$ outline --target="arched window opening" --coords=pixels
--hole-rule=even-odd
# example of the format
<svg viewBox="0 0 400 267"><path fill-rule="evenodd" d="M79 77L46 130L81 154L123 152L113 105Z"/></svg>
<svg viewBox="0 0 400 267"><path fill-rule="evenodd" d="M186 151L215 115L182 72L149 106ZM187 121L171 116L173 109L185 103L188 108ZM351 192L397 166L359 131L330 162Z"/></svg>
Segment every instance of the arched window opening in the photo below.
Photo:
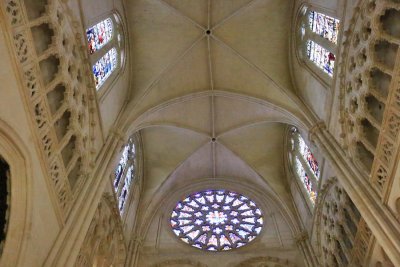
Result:
<svg viewBox="0 0 400 267"><path fill-rule="evenodd" d="M305 62L310 62L309 67L317 72L321 72L322 77L327 73L328 77L333 77L335 66L337 46L339 36L340 22L338 19L305 7L302 12L299 25L300 29L299 34L299 45L302 57Z"/></svg>
<svg viewBox="0 0 400 267"><path fill-rule="evenodd" d="M292 159L293 168L298 179L303 186L304 190L307 194L307 197L312 205L314 207L316 200L317 196L318 182L320 174L320 171L318 163L311 151L301 136L297 129L293 127L290 134L292 149L291 153Z"/></svg>
<svg viewBox="0 0 400 267"><path fill-rule="evenodd" d="M113 35L113 23L110 17L100 22L86 30L87 37L89 49L89 53L92 54L99 50L111 40Z"/></svg>
<svg viewBox="0 0 400 267"><path fill-rule="evenodd" d="M90 55L90 59L92 66L92 70L95 82L96 90L99 90L112 76L116 78L116 70L121 67L123 61L122 56L123 38L121 34L121 27L119 18L115 15L113 15L88 28L86 32L88 44L88 51Z"/></svg>
<svg viewBox="0 0 400 267"><path fill-rule="evenodd" d="M9 210L8 212L9 204L8 206L9 200L9 183L10 185L9 176L9 166L4 160L0 158L0 257L3 250L4 245L6 237L7 229L8 216Z"/></svg>
<svg viewBox="0 0 400 267"><path fill-rule="evenodd" d="M136 151L135 144L132 137L130 138L125 146L124 146L120 160L115 170L113 184L117 199L118 206L121 216L124 212L124 209L130 193L133 180L134 180L136 172Z"/></svg>

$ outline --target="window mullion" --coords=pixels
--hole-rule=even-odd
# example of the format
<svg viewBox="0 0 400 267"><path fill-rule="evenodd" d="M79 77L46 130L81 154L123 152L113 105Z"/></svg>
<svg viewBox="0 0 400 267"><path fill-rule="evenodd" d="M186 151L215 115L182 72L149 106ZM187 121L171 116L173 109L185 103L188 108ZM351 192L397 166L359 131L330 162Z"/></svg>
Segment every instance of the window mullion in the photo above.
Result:
<svg viewBox="0 0 400 267"><path fill-rule="evenodd" d="M337 45L326 39L315 33L310 30L308 37L309 39L317 43L324 48L330 52L336 55L337 53Z"/></svg>
<svg viewBox="0 0 400 267"><path fill-rule="evenodd" d="M117 197L119 197L121 193L126 181L126 177L128 173L129 167L130 169L130 163L128 159L126 166L125 164L125 166L121 177L119 182L118 187L116 191Z"/></svg>
<svg viewBox="0 0 400 267"><path fill-rule="evenodd" d="M310 177L313 184L313 188L315 185L315 189L319 188L317 187L318 183L318 179L309 165L307 161L303 156L299 150L295 150L297 151L295 152L308 176Z"/></svg>

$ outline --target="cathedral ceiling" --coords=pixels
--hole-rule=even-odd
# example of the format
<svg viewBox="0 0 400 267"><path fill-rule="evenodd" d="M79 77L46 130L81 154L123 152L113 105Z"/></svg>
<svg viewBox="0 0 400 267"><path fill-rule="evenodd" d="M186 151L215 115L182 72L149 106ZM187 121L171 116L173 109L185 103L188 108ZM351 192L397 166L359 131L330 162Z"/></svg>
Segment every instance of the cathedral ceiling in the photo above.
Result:
<svg viewBox="0 0 400 267"><path fill-rule="evenodd" d="M126 2L130 39L131 75L132 79L130 97L124 118L128 131L141 129L143 139L145 170L145 199L150 200L167 180L186 181L194 179L219 177L250 180L257 185L269 187L290 206L283 166L284 162L284 136L286 123L300 125L304 117L293 89L289 68L289 38L291 25L292 1L288 0L139 0Z"/></svg>

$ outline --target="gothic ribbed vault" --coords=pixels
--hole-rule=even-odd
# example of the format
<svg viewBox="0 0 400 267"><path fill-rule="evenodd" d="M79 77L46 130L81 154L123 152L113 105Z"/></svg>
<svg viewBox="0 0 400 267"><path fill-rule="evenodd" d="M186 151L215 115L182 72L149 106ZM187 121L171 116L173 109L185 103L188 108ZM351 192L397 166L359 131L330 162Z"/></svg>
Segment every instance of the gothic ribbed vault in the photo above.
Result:
<svg viewBox="0 0 400 267"><path fill-rule="evenodd" d="M233 1L197 1L148 0L130 2L127 6L130 36L132 69L132 81L129 104L123 120L131 132L142 128L145 160L145 199L151 199L167 178L185 180L204 177L229 177L233 179L242 177L271 188L287 205L291 206L283 170L284 134L286 123L301 125L303 117L295 95L290 74L288 54L292 1L251 1L247 0Z"/></svg>

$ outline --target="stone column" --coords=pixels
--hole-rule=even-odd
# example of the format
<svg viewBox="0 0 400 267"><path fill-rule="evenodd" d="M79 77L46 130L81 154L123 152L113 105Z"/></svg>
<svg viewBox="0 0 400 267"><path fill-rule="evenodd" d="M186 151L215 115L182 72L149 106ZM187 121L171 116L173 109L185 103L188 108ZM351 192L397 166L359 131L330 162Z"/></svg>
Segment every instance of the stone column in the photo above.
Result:
<svg viewBox="0 0 400 267"><path fill-rule="evenodd" d="M141 237L137 236L136 236L132 238L129 245L128 253L128 257L126 266L133 267L137 266L139 258L139 253L142 246L143 240Z"/></svg>
<svg viewBox="0 0 400 267"><path fill-rule="evenodd" d="M74 266L77 257L95 212L101 199L103 193L111 171L114 155L120 148L124 140L121 134L117 133L110 134L97 158L95 169L91 175L89 175L83 189L77 198L72 208L64 227L59 234L43 266L47 267L62 266Z"/></svg>
<svg viewBox="0 0 400 267"><path fill-rule="evenodd" d="M316 257L313 249L310 242L308 234L306 231L304 231L299 233L294 237L297 245L300 250L303 254L305 261L306 265L310 267L316 267L320 266Z"/></svg>

